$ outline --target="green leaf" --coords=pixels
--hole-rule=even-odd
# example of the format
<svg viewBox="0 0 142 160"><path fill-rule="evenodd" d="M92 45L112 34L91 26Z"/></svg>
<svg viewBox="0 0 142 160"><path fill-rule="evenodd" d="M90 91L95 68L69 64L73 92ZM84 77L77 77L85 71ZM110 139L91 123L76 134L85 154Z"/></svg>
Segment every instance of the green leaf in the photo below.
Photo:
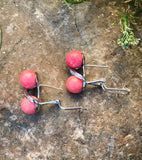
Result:
<svg viewBox="0 0 142 160"><path fill-rule="evenodd" d="M128 3L132 1L133 0L128 0L123 3Z"/></svg>

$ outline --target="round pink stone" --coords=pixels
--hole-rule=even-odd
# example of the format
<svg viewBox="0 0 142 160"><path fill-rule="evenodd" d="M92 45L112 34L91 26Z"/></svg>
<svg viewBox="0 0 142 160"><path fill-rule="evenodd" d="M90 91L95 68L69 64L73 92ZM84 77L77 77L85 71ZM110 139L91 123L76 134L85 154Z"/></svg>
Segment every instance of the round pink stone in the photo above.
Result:
<svg viewBox="0 0 142 160"><path fill-rule="evenodd" d="M80 93L82 91L83 85L83 80L78 78L74 76L71 76L67 79L66 86L69 92L70 91L72 93Z"/></svg>
<svg viewBox="0 0 142 160"><path fill-rule="evenodd" d="M66 61L67 65L71 68L80 68L83 64L83 56L81 52L76 50L73 50L69 52L66 57Z"/></svg>
<svg viewBox="0 0 142 160"><path fill-rule="evenodd" d="M24 87L28 89L33 88L37 86L36 77L36 73L34 71L30 70L27 70L23 72L22 73L20 77L20 81L23 86Z"/></svg>
<svg viewBox="0 0 142 160"><path fill-rule="evenodd" d="M36 104L33 102L32 102L25 97L22 101L21 103L21 107L24 113L25 112L27 114L32 114L36 113ZM30 96L33 98L37 100L37 98L33 96Z"/></svg>

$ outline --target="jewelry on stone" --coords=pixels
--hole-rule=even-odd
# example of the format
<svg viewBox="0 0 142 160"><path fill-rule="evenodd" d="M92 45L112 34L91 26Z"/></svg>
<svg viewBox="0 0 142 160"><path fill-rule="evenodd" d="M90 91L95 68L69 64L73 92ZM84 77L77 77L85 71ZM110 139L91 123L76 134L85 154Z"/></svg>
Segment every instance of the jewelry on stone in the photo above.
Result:
<svg viewBox="0 0 142 160"><path fill-rule="evenodd" d="M26 70L23 72L22 73L20 77L20 81L23 87L27 89L31 89L37 87L37 97L39 98L40 95L38 94L40 94L39 89L41 87L47 87L56 89L63 90L62 88L59 88L43 84L39 84L38 80L38 76L37 73L32 70Z"/></svg>
<svg viewBox="0 0 142 160"><path fill-rule="evenodd" d="M38 79L37 73L31 70L27 70L23 72L20 77L20 81L22 85L22 86L26 88L25 91L25 95L26 97L22 100L21 105L22 110L27 114L33 114L39 111L40 110L40 106L46 104L57 104L59 107L60 108L64 110L68 110L81 109L86 109L83 107L78 107L66 108L62 106L61 105L60 101L58 100L49 101L45 102L39 102L40 94L40 87L48 87L56 89L63 90L63 89L47 85L41 84L39 84ZM33 96L29 94L29 89L34 89L32 88L37 88L37 97Z"/></svg>
<svg viewBox="0 0 142 160"><path fill-rule="evenodd" d="M101 86L103 90L109 93L126 94L130 93L129 92L127 89L111 88L106 87L105 80L105 79L98 80L94 81L87 82L84 77L85 77L85 67L87 66L92 67L96 67L107 68L107 66L103 66L89 65L85 65L85 59L80 51L72 50L74 51L69 52L66 57L66 62L69 67L69 70L72 75L67 79L66 86L69 92L70 91L72 93L80 93L86 85L87 84L89 84L97 86ZM76 71L76 70L81 67L82 67L83 71L83 75L82 75Z"/></svg>

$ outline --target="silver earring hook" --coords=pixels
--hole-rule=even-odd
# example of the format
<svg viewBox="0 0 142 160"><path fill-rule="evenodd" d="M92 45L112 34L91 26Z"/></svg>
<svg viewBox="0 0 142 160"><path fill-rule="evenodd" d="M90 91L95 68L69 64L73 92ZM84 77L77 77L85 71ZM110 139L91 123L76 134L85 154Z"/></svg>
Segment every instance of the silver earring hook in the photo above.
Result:
<svg viewBox="0 0 142 160"><path fill-rule="evenodd" d="M114 88L110 88L106 87L105 80L103 79L101 80L94 81L88 82L86 82L86 84L90 84L98 86L101 86L103 90L109 93L114 93L121 94L125 94L125 95L129 93L129 90L125 89Z"/></svg>
<svg viewBox="0 0 142 160"><path fill-rule="evenodd" d="M57 104L59 108L63 109L64 110L73 110L80 109L87 110L83 107L76 107L66 108L62 106L61 105L60 101L58 100L49 101L45 102L39 102L35 99L29 95L27 88L25 91L25 95L28 100L36 104L36 111L39 111L39 109L41 105L50 104Z"/></svg>
<svg viewBox="0 0 142 160"><path fill-rule="evenodd" d="M124 94L122 95L126 94L124 95L129 94L130 91L129 90L124 88L125 89L115 88L107 88L104 81L103 83L102 81L102 85L101 86L103 90L109 93L111 93Z"/></svg>
<svg viewBox="0 0 142 160"><path fill-rule="evenodd" d="M43 84L39 84L38 79L38 74L36 72L36 76L37 90L37 96L39 99L40 95L40 89L38 88L42 87L46 87L60 90L64 90L62 88L58 88L56 87Z"/></svg>
<svg viewBox="0 0 142 160"><path fill-rule="evenodd" d="M94 81L86 82L85 78L80 74L74 70L70 68L69 69L71 74L77 77L78 78L83 80L83 87L87 86L85 85L87 84L91 84L97 86L101 86L103 90L109 93L125 94L127 94L130 92L126 89L122 89L114 88L110 88L106 87L105 82L107 80L103 79L102 79Z"/></svg>
<svg viewBox="0 0 142 160"><path fill-rule="evenodd" d="M62 106L61 105L60 101L58 100L43 102L39 102L35 99L30 96L26 88L25 93L25 95L28 100L36 104L36 108L39 108L39 106L47 104L57 104L59 107L60 108L64 110L71 110L80 109L87 110L83 107L76 107L66 108Z"/></svg>
<svg viewBox="0 0 142 160"><path fill-rule="evenodd" d="M85 58L83 54L82 53L83 59L83 67L82 65L83 73L83 77L85 77L85 67L93 67L104 68L108 68L108 66L96 65L86 65L85 62Z"/></svg>
<svg viewBox="0 0 142 160"><path fill-rule="evenodd" d="M62 106L61 105L60 101L58 100L53 100L55 101L50 101L39 103L40 105L49 104L57 104L59 107L60 108L64 110L73 110L80 109L87 110L83 107L76 107L66 108Z"/></svg>

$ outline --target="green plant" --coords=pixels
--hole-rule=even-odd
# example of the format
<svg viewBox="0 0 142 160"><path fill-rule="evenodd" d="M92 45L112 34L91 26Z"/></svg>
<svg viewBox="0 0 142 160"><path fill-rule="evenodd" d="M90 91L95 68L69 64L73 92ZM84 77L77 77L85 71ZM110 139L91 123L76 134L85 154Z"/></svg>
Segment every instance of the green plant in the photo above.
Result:
<svg viewBox="0 0 142 160"><path fill-rule="evenodd" d="M126 0L125 3L134 2L134 5L140 7L142 6L142 0Z"/></svg>
<svg viewBox="0 0 142 160"><path fill-rule="evenodd" d="M72 9L69 5L68 3L76 4L81 3L85 1L92 1L90 0L61 0L65 2L69 9Z"/></svg>
<svg viewBox="0 0 142 160"><path fill-rule="evenodd" d="M133 29L131 28L131 24L135 24L134 22L134 18L133 14L129 13L130 6L128 6L128 9L124 12L126 13L119 12L121 11L117 11L117 13L121 16L120 20L117 21L112 24L113 26L114 24L119 22L123 35L122 37L118 39L118 44L124 48L128 48L131 45L136 45L138 44L140 39L139 38L135 38L135 36L133 32Z"/></svg>
<svg viewBox="0 0 142 160"><path fill-rule="evenodd" d="M133 4L135 12L134 15L135 16L139 15L142 11L142 0L126 0L125 3L127 3L131 2L131 4Z"/></svg>
<svg viewBox="0 0 142 160"><path fill-rule="evenodd" d="M81 3L85 1L91 1L89 0L63 0L69 3L71 3L76 4Z"/></svg>
<svg viewBox="0 0 142 160"><path fill-rule="evenodd" d="M2 43L2 37L3 37L1 25L0 26L1 37L0 44L0 49L1 51Z"/></svg>

